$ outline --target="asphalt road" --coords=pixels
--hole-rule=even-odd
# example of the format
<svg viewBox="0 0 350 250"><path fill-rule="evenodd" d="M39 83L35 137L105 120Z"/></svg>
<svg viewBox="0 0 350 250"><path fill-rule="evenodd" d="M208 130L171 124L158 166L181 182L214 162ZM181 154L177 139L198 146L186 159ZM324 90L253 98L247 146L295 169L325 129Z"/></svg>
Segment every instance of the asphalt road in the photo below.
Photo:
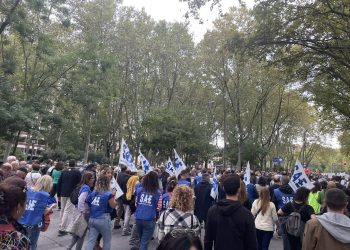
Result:
<svg viewBox="0 0 350 250"><path fill-rule="evenodd" d="M46 232L41 232L38 243L38 250L61 250L66 249L70 242L71 236L67 235L66 236L58 237L59 213L59 211L55 210L53 215L51 215L51 222L49 228ZM128 240L129 240L129 236L121 236L122 231L121 229L117 229L112 231L112 249L119 250L129 250L130 248ZM282 240L273 238L270 245L270 250L282 250ZM149 250L155 250L157 245L156 240L152 240L149 246ZM204 231L202 235L204 237Z"/></svg>

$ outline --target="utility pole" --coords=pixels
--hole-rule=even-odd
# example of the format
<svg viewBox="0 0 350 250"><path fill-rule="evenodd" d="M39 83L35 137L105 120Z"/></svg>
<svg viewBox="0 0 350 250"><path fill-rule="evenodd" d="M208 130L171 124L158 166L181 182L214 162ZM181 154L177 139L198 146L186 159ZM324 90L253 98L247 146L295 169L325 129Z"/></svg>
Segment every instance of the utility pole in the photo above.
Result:
<svg viewBox="0 0 350 250"><path fill-rule="evenodd" d="M227 113L226 106L226 97L225 99L226 91L224 86L223 93L223 97L224 113L224 120L223 118L224 126L223 136L224 138L224 142L223 159L223 165L225 170L226 168L226 111Z"/></svg>

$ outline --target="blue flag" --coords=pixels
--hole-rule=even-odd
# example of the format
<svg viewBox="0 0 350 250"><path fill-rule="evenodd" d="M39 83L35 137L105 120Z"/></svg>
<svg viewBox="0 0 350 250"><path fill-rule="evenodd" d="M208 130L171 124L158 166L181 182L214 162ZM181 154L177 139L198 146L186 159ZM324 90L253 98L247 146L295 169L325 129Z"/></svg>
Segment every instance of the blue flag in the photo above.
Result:
<svg viewBox="0 0 350 250"><path fill-rule="evenodd" d="M140 150L139 154L140 152L140 159L142 167L142 168L145 172L146 173L152 170L152 168L149 162L146 158L141 152Z"/></svg>
<svg viewBox="0 0 350 250"><path fill-rule="evenodd" d="M122 139L121 145L120 152L119 164L124 165L132 172L137 172L137 170L134 161L133 157L128 147L128 146L123 138Z"/></svg>

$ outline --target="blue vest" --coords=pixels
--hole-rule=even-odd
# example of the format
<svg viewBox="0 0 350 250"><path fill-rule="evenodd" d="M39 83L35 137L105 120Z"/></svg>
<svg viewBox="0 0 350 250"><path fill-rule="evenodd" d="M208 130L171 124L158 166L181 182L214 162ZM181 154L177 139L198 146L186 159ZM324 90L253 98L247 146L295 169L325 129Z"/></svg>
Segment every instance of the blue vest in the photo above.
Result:
<svg viewBox="0 0 350 250"><path fill-rule="evenodd" d="M112 195L112 193L108 191L109 192L104 192L96 193L98 192L93 192L87 197L86 202L89 205L90 209L90 217L93 218L98 218L102 216L103 214L112 212L113 208L110 207L108 202Z"/></svg>
<svg viewBox="0 0 350 250"><path fill-rule="evenodd" d="M181 179L178 181L178 185L186 185L190 187L191 183L186 180Z"/></svg>
<svg viewBox="0 0 350 250"><path fill-rule="evenodd" d="M26 209L19 221L20 224L30 226L35 226L39 225L42 221L42 217L44 214L46 208L47 208L49 197L50 196L47 192L43 191L34 192L30 187L27 192L27 196Z"/></svg>
<svg viewBox="0 0 350 250"><path fill-rule="evenodd" d="M139 220L143 220L150 221L154 220L156 217L157 204L159 199L161 195L161 193L158 189L155 194L151 194L147 192L142 188L137 189L137 206L135 214L135 218Z"/></svg>
<svg viewBox="0 0 350 250"><path fill-rule="evenodd" d="M193 179L195 180L195 185L199 184L201 182L202 178L202 176L197 176Z"/></svg>
<svg viewBox="0 0 350 250"><path fill-rule="evenodd" d="M161 212L165 211L167 208L168 210L168 206L171 199L171 195L170 197L169 193L164 193L164 195L162 197L162 205Z"/></svg>
<svg viewBox="0 0 350 250"><path fill-rule="evenodd" d="M78 197L83 193L86 192L88 193L88 196L91 192L91 190L89 186L85 184L83 185L82 185L79 192L79 196Z"/></svg>
<svg viewBox="0 0 350 250"><path fill-rule="evenodd" d="M278 207L277 210L281 208L286 204L293 201L295 195L294 193L290 194L286 194L280 191L280 188L278 188L274 190L274 194L277 202Z"/></svg>

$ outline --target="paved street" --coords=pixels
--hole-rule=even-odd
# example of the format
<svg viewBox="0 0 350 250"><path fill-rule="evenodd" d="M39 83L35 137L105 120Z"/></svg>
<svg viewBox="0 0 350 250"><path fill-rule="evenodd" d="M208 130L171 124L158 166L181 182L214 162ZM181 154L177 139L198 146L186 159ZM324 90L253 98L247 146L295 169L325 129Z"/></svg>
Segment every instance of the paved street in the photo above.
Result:
<svg viewBox="0 0 350 250"><path fill-rule="evenodd" d="M71 238L69 235L61 237L58 237L59 211L56 210L51 217L51 222L48 231L41 233L38 244L38 250L60 250L65 249L69 244ZM121 229L113 230L112 235L112 249L123 250L129 250L130 248L128 242L130 236L121 236ZM281 240L273 239L270 246L270 250L282 250L282 244ZM156 249L156 240L152 240L149 249L152 250ZM204 237L204 232L203 235Z"/></svg>

